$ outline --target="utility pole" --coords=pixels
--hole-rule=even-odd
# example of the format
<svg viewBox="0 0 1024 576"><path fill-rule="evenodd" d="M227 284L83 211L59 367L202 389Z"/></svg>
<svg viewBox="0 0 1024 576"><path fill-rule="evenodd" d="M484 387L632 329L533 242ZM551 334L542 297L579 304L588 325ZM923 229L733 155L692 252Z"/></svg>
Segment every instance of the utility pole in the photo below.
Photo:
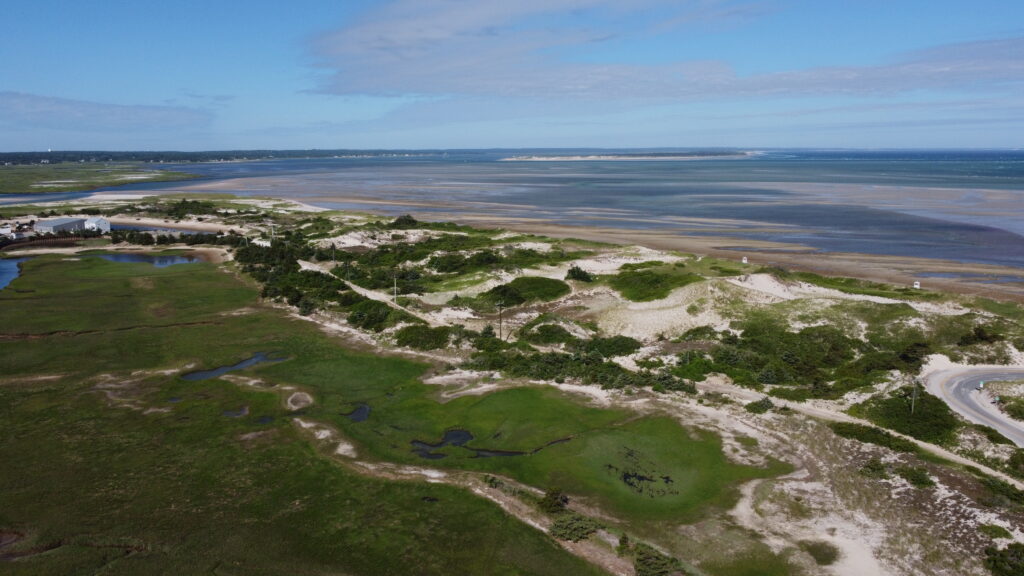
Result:
<svg viewBox="0 0 1024 576"><path fill-rule="evenodd" d="M503 340L502 320L503 318L502 313L504 305L503 299L502 301L497 302L497 305L499 313L499 340Z"/></svg>
<svg viewBox="0 0 1024 576"><path fill-rule="evenodd" d="M916 377L913 381L912 401L911 410L911 414L914 415L916 400L918 383Z"/></svg>

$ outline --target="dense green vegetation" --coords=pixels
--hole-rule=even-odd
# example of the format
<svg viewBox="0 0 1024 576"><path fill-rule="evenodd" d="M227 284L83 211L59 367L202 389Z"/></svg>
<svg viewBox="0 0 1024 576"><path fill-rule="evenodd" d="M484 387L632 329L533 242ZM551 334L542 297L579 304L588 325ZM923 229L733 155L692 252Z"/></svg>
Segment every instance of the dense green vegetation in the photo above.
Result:
<svg viewBox="0 0 1024 576"><path fill-rule="evenodd" d="M922 467L906 466L900 466L896 468L896 474L909 482L913 486L918 488L931 487L935 485L934 481L928 473L926 469Z"/></svg>
<svg viewBox="0 0 1024 576"><path fill-rule="evenodd" d="M990 538L996 539L1001 538L1009 539L1013 537L1011 533L1005 528L1001 526L992 524L984 524L979 526L979 531Z"/></svg>
<svg viewBox="0 0 1024 576"><path fill-rule="evenodd" d="M830 543L825 541L816 541L804 540L799 543L801 549L811 555L811 556L819 566L826 566L834 564L839 558L840 554L838 549Z"/></svg>
<svg viewBox="0 0 1024 576"><path fill-rule="evenodd" d="M24 535L3 553L26 555L4 569L12 574L94 573L194 573L225 570L250 574L402 573L414 565L423 574L543 574L596 573L593 568L565 553L540 533L506 516L496 507L459 489L422 483L398 483L359 476L317 454L284 413L277 395L247 390L219 380L186 382L156 370L231 364L261 349L290 359L270 366L285 379L255 371L272 382L290 382L289 373L331 375L317 380L335 406L353 390L394 387L411 382L423 368L408 362L346 352L307 326L268 309L255 309L257 292L206 263L157 269L147 264L118 264L95 258L71 262L48 256L25 262L26 273L0 295L0 325L4 326L3 384L0 388L5 427L0 440L0 459L18 465L0 467L0 490L4 494L0 530ZM226 316L225 312L246 309L251 313ZM232 417L243 406L247 414Z"/></svg>
<svg viewBox="0 0 1024 576"><path fill-rule="evenodd" d="M431 327L423 325L412 325L401 328L395 335L398 346L406 346L422 350L432 350L445 347L449 341L451 333L451 329L445 326L437 327Z"/></svg>
<svg viewBox="0 0 1024 576"><path fill-rule="evenodd" d="M667 267L659 267L655 269L634 269L630 269L628 264L622 266L622 271L608 279L608 283L626 299L639 302L643 302L661 299L667 297L672 290L693 283L703 280L702 276L687 272L680 272L677 268Z"/></svg>
<svg viewBox="0 0 1024 576"><path fill-rule="evenodd" d="M886 398L874 398L864 404L856 406L850 411L856 415L862 415L878 425L909 435L924 441L942 445L952 443L959 426L958 420L946 403L931 394L908 387L899 389Z"/></svg>
<svg viewBox="0 0 1024 576"><path fill-rule="evenodd" d="M985 564L991 571L994 576L1019 576L1024 573L1024 544L1015 542L1002 549L993 546L985 549L986 557Z"/></svg>
<svg viewBox="0 0 1024 576"><path fill-rule="evenodd" d="M558 549L543 535L504 516L497 508L456 489L420 483L393 483L355 475L319 456L290 423L277 394L257 392L218 380L187 383L159 370L231 365L259 350L289 359L249 369L266 385L285 384L309 391L316 401L302 416L332 426L354 442L361 456L421 466L424 461L410 449L411 441L437 442L448 429L461 428L474 436L467 445L437 448L445 457L429 465L505 475L539 487L557 486L591 501L630 524L694 521L734 504L738 482L786 472L780 463L765 469L733 464L723 457L720 438L711 433L683 428L674 420L585 407L548 388L520 388L437 403L434 389L415 380L423 367L405 361L347 353L310 326L258 305L255 289L206 263L157 269L149 265L41 256L27 262L25 274L0 295L0 324L37 335L5 334L4 379L19 384L0 386L0 401L9 408L12 435L0 440L0 457L20 464L0 472L5 501L0 527L29 535L12 550L26 550L62 541L61 549L20 563L27 573L66 572L115 560L113 572L204 571L220 562L247 573L321 572L392 573L413 564L423 573L588 573L591 569ZM244 259L259 275L287 264L286 249L263 250ZM601 353L635 349L635 340L605 339L591 342L595 365ZM344 415L363 402L373 408L367 421L355 422ZM525 453L521 456L478 458L478 449ZM340 306L354 309L369 301L350 302L351 291L339 291ZM416 341L432 339L433 332L409 331ZM588 523L566 521L569 535ZM27 484L22 473L46 467ZM55 373L56 380L16 380ZM120 386L106 389L104 373ZM61 499L40 497L59 490Z"/></svg>
<svg viewBox="0 0 1024 576"><path fill-rule="evenodd" d="M914 453L918 451L918 446L909 441L898 437L882 429L853 423L839 422L830 422L829 426L833 432L840 436L885 447L898 452Z"/></svg>

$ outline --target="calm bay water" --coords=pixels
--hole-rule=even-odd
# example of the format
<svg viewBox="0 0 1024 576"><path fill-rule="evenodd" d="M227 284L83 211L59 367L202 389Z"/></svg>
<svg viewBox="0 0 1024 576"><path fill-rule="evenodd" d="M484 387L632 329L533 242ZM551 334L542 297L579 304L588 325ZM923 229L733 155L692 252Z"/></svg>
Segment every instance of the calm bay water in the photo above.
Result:
<svg viewBox="0 0 1024 576"><path fill-rule="evenodd" d="M768 151L746 159L713 158L697 160L508 162L501 159L523 155L569 155L597 153L585 150L441 151L406 157L363 157L197 164L166 167L201 174L206 181L134 185L115 190L202 191L214 181L218 190L237 194L296 198L326 207L368 209L391 214L410 213L429 218L432 213L485 214L502 217L542 219L554 223L637 229L656 229L690 235L709 235L802 244L818 250L929 257L1024 267L1024 151L871 151Z"/></svg>

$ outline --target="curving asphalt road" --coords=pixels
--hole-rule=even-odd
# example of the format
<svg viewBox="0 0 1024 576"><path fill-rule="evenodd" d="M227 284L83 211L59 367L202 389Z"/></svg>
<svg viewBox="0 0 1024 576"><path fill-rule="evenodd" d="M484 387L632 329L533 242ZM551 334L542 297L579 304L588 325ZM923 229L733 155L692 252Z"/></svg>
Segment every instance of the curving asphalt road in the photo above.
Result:
<svg viewBox="0 0 1024 576"><path fill-rule="evenodd" d="M973 367L971 368L957 368L939 371L926 377L926 386L929 391L945 401L953 410L972 422L992 427L1011 440L1019 447L1024 447L1024 423L1011 418L999 410L993 402L993 398L987 390L977 391L978 385L982 382L1005 380L1024 380L1024 369L1013 369L994 367Z"/></svg>

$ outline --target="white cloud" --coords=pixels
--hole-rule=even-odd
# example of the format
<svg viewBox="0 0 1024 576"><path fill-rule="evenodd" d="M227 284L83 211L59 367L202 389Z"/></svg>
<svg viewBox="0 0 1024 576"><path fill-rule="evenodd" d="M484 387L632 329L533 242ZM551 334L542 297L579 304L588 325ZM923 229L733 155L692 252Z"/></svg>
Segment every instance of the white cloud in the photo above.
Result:
<svg viewBox="0 0 1024 576"><path fill-rule="evenodd" d="M650 100L690 100L768 96L882 95L932 89L965 89L1013 86L1024 82L1024 38L954 44L907 54L901 59L865 66L820 67L748 76L738 76L728 63L719 61L682 61L652 65L566 61L557 56L560 50L630 35L651 33L696 22L744 20L762 14L767 8L760 2L715 0L641 0L628 3L599 0L475 0L399 0L367 13L361 20L317 38L313 46L318 62L330 74L319 90L336 94L504 97L543 99Z"/></svg>

